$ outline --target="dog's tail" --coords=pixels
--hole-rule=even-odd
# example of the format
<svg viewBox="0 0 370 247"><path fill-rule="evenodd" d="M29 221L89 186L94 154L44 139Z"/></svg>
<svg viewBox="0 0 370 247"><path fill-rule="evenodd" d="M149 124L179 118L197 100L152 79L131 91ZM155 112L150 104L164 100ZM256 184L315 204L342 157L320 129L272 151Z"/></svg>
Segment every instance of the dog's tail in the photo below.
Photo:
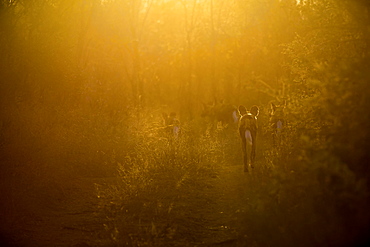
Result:
<svg viewBox="0 0 370 247"><path fill-rule="evenodd" d="M234 110L232 114L233 120L234 123L238 123L239 119L238 113L237 110Z"/></svg>
<svg viewBox="0 0 370 247"><path fill-rule="evenodd" d="M174 126L173 129L173 133L175 138L177 138L179 135L180 131L180 127L178 126Z"/></svg>
<svg viewBox="0 0 370 247"><path fill-rule="evenodd" d="M277 125L277 135L280 135L281 132L283 127L283 122L280 120L278 120Z"/></svg>
<svg viewBox="0 0 370 247"><path fill-rule="evenodd" d="M247 144L249 144L251 146L253 142L252 137L250 130L246 130L245 132L245 136Z"/></svg>

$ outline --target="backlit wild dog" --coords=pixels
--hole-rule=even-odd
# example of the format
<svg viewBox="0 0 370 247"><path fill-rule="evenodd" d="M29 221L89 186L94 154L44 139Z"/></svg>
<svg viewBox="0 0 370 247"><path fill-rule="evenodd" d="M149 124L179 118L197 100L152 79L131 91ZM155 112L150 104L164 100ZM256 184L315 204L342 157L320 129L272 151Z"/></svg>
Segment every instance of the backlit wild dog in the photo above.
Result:
<svg viewBox="0 0 370 247"><path fill-rule="evenodd" d="M276 105L273 103L271 103L270 121L270 125L272 129L272 133L273 145L276 146L280 144L280 141L284 125L285 125L284 116L284 112L285 104L281 105Z"/></svg>
<svg viewBox="0 0 370 247"><path fill-rule="evenodd" d="M168 116L167 113L162 113L163 122L164 126L165 134L168 136L166 137L174 138L178 138L180 133L180 121L176 118L176 114L175 112L171 112Z"/></svg>
<svg viewBox="0 0 370 247"><path fill-rule="evenodd" d="M215 128L219 126L224 127L230 124L236 124L238 121L238 115L236 107L230 104L226 104L223 102L219 103L209 104L203 104L203 109L201 115L203 117L207 117L213 126L214 123Z"/></svg>
<svg viewBox="0 0 370 247"><path fill-rule="evenodd" d="M249 113L245 107L241 105L238 110L240 115L241 115L238 126L239 136L240 134L243 156L244 171L247 172L249 165L253 168L255 159L256 151L256 142L258 126L257 123L257 117L259 113L259 108L253 105Z"/></svg>

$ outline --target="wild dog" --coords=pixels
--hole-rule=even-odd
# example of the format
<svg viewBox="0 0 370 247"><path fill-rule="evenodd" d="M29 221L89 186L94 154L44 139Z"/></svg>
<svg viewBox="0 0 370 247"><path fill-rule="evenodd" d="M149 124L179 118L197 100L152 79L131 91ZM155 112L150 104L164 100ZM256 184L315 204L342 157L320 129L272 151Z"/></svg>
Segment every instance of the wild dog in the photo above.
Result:
<svg viewBox="0 0 370 247"><path fill-rule="evenodd" d="M284 112L285 104L281 105L276 105L273 103L271 103L270 122L270 126L272 130L272 134L273 146L275 147L279 145L281 141L281 137L285 123L285 116Z"/></svg>
<svg viewBox="0 0 370 247"><path fill-rule="evenodd" d="M203 117L207 117L212 125L213 125L218 128L222 128L226 127L231 124L235 124L237 123L239 118L238 113L236 107L230 104L226 104L223 102L219 103L207 104L203 104L203 109L201 115Z"/></svg>
<svg viewBox="0 0 370 247"><path fill-rule="evenodd" d="M168 137L173 138L178 138L180 134L180 121L176 118L176 114L175 112L171 112L169 115L166 113L162 113L163 122L165 133Z"/></svg>
<svg viewBox="0 0 370 247"><path fill-rule="evenodd" d="M240 105L238 109L240 116L238 127L239 134L241 139L241 143L243 156L244 171L248 173L248 168L250 163L251 168L254 168L255 157L256 153L256 145L258 125L257 124L257 117L259 114L259 108L254 105L248 113L247 109L244 106ZM249 152L250 154L250 160L249 157Z"/></svg>

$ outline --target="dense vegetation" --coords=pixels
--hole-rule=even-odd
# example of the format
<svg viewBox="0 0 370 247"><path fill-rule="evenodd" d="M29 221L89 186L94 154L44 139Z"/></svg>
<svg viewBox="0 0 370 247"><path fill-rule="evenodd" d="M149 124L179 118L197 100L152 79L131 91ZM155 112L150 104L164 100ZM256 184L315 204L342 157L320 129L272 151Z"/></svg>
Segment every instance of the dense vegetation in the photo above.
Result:
<svg viewBox="0 0 370 247"><path fill-rule="evenodd" d="M251 213L240 219L246 225L239 230L254 235L253 246L344 246L358 244L366 240L370 222L369 203L370 170L368 144L370 140L370 85L370 42L370 16L366 0L268 0L264 1L250 0L91 0L87 1L57 0L1 0L0 5L0 114L1 178L14 178L14 183L31 191L46 187L56 188L50 194L61 192L72 177L119 177L118 184L98 187L96 192L103 201L100 212L108 217L107 231L111 232L112 241L119 245L127 242L124 223L148 220L152 230L134 229L130 240L133 245L148 243L160 245L176 234L159 235L159 227L171 229L172 220L165 221L182 190L200 188L207 177L217 176L218 167L223 164L239 163L239 143L234 130L217 128L206 118L201 118L203 104L218 102L235 105L259 105L261 110L259 119L262 143L259 147L260 167L247 190L256 201L249 209ZM286 124L283 139L278 147L272 147L268 119L270 101L279 104L286 101ZM163 134L161 112L176 112L182 124L182 138L174 140ZM2 185L4 197L5 213L23 203L22 193ZM123 214L132 208L141 210L139 216Z"/></svg>

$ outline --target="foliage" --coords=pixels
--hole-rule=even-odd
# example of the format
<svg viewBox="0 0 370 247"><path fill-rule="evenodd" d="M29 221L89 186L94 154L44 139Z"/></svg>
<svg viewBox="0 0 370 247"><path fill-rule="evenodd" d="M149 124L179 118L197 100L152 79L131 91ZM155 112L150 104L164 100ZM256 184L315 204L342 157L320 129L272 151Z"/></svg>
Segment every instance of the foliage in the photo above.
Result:
<svg viewBox="0 0 370 247"><path fill-rule="evenodd" d="M232 128L211 129L200 117L203 103L220 101L232 105L259 105L261 110L259 119L261 144L258 150L265 156L259 161L261 168L250 181L246 190L255 201L247 204L250 213L240 220L245 223L240 233L255 236L248 244L256 246L286 245L319 245L332 246L358 244L369 226L369 185L368 150L370 117L367 108L369 104L369 9L365 1L258 0L209 0L199 1L133 0L85 1L57 0L39 1L20 0L16 1L0 1L0 92L0 145L3 177L15 176L38 188L57 183L61 192L70 177L113 177L116 184L98 188L102 211L108 218L107 229L116 243L128 239L134 244L162 244L175 236L176 228L170 218L181 192L204 184L201 179L217 176L218 164L238 162L238 140ZM268 119L269 101L287 103L285 129L279 146L272 147ZM182 137L176 140L163 134L159 117L160 111L178 111L182 121ZM125 221L134 225L130 236Z"/></svg>
<svg viewBox="0 0 370 247"><path fill-rule="evenodd" d="M181 136L175 139L171 136L164 135L160 128L153 128L156 123L143 120L139 128L130 133L129 137L135 142L130 144L135 149L128 153L122 162L118 163L118 179L116 183L97 187L102 209L101 213L109 219L106 225L107 231L111 233L112 241L119 246L126 244L138 246L145 245L158 246L178 241L183 238L178 230L181 225L173 220L178 216L181 205L181 199L187 190L201 189L204 185L204 181L211 176L216 176L223 157L217 140L209 136L199 135L193 131L195 123L191 123L187 126L182 127L188 131L183 131Z"/></svg>

